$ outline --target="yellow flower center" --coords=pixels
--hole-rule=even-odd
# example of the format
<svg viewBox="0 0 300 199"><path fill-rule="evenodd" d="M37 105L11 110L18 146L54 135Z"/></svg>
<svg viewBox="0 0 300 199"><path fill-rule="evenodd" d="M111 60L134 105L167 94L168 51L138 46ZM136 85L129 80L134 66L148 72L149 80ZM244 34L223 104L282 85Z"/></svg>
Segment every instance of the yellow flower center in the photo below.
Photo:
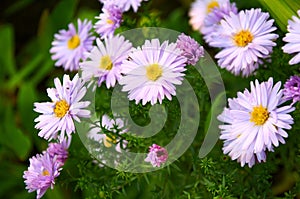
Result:
<svg viewBox="0 0 300 199"><path fill-rule="evenodd" d="M68 40L68 48L72 50L76 48L80 45L80 38L77 34L73 36Z"/></svg>
<svg viewBox="0 0 300 199"><path fill-rule="evenodd" d="M111 58L107 55L103 56L102 55L100 62L100 68L106 70L111 70L113 66L113 64Z"/></svg>
<svg viewBox="0 0 300 199"><path fill-rule="evenodd" d="M111 24L110 25L114 24L113 20L109 19L106 20L107 24Z"/></svg>
<svg viewBox="0 0 300 199"><path fill-rule="evenodd" d="M117 143L115 136L111 136L113 137L111 138L107 136L106 136L104 140L104 146L108 148L110 148L112 145L112 143L115 144Z"/></svg>
<svg viewBox="0 0 300 199"><path fill-rule="evenodd" d="M162 67L160 65L156 64L152 64L146 67L146 75L149 80L155 81L160 77L162 76Z"/></svg>
<svg viewBox="0 0 300 199"><path fill-rule="evenodd" d="M253 38L253 35L247 30L243 30L241 31L235 35L233 39L234 39L235 44L240 47L245 47L248 43L252 42Z"/></svg>
<svg viewBox="0 0 300 199"><path fill-rule="evenodd" d="M67 112L68 112L69 108L69 104L64 100L61 100L57 102L56 103L54 108L54 112L56 116L60 118L64 117Z"/></svg>
<svg viewBox="0 0 300 199"><path fill-rule="evenodd" d="M44 171L43 169L42 175L45 176L50 176L50 175L49 171L45 169Z"/></svg>
<svg viewBox="0 0 300 199"><path fill-rule="evenodd" d="M255 125L262 125L266 122L269 117L269 113L270 114L267 109L268 108L264 108L261 104L260 106L254 107L252 112L250 114L251 116L250 121L255 123Z"/></svg>
<svg viewBox="0 0 300 199"><path fill-rule="evenodd" d="M219 7L219 3L216 1L214 0L210 2L207 6L207 13L210 13L215 7Z"/></svg>

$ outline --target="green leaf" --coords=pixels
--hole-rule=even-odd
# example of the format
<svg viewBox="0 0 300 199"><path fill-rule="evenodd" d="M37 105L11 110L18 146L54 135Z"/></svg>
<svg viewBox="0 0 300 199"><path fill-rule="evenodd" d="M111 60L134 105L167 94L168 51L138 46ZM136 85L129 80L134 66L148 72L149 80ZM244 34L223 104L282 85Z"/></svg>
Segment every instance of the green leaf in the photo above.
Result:
<svg viewBox="0 0 300 199"><path fill-rule="evenodd" d="M5 25L0 27L0 42L1 46L0 51L0 63L1 69L0 78L3 79L5 75L11 75L15 74L16 70L15 68L14 49L14 36L13 27L10 25Z"/></svg>
<svg viewBox="0 0 300 199"><path fill-rule="evenodd" d="M300 8L300 3L296 3L296 1L292 0L284 0L286 1L278 0L259 0L260 3L269 11L271 15L275 20L278 25L282 31L286 32L288 21L293 15L297 15L296 10Z"/></svg>
<svg viewBox="0 0 300 199"><path fill-rule="evenodd" d="M31 133L34 131L34 118L35 118L37 114L33 111L33 104L37 98L38 98L35 90L33 85L30 83L24 83L20 88L18 95L18 99L17 104L18 102L18 108L21 118L21 122L22 126L24 126L27 131Z"/></svg>
<svg viewBox="0 0 300 199"><path fill-rule="evenodd" d="M0 137L0 143L5 146L12 150L17 156L19 159L24 160L27 158L31 148L32 143L31 142L29 138L25 135L23 133L16 125L15 120L15 116L13 113L12 107L11 106L7 106L5 111L4 123L3 132L1 132Z"/></svg>

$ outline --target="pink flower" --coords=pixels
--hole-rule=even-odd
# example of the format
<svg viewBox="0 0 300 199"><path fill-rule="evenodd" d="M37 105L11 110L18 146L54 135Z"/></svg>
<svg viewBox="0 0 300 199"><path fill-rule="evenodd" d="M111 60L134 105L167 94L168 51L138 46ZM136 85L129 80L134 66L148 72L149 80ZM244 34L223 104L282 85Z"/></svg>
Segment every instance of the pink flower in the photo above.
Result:
<svg viewBox="0 0 300 199"><path fill-rule="evenodd" d="M149 152L145 160L145 162L149 162L151 163L153 167L160 167L161 165L162 164L166 162L168 158L168 153L166 149L158 145L154 144L153 145L149 147Z"/></svg>

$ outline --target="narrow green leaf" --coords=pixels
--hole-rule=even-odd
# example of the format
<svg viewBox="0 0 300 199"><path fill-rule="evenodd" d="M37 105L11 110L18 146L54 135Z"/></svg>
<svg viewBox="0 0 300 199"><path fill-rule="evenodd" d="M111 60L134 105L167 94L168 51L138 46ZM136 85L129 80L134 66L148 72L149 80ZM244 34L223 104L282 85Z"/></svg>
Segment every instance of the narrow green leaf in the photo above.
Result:
<svg viewBox="0 0 300 199"><path fill-rule="evenodd" d="M26 77L32 73L40 64L44 57L43 54L37 54L29 63L25 65L22 69L17 75L13 76L13 78L8 82L6 87L10 90L12 90L16 88L23 80L24 82L25 77Z"/></svg>
<svg viewBox="0 0 300 199"><path fill-rule="evenodd" d="M0 42L1 46L0 51L0 62L1 70L0 77L2 80L4 76L7 75L11 75L15 74L16 70L15 64L14 53L14 36L13 27L10 25L5 25L0 27Z"/></svg>
<svg viewBox="0 0 300 199"><path fill-rule="evenodd" d="M296 1L292 0L288 0L284 1L280 0L259 0L259 1L263 7L264 6L270 13L270 14L275 20L281 30L286 32L288 21L292 16L297 14L295 11L295 10L300 8L300 7L297 7L299 3L292 3ZM292 6L297 6L295 7L290 7Z"/></svg>
<svg viewBox="0 0 300 199"><path fill-rule="evenodd" d="M29 83L24 83L20 88L18 95L18 108L21 118L21 122L22 126L24 126L27 131L31 133L34 131L34 119L36 116L36 115L33 110L33 104L36 100L38 98L35 90L33 84Z"/></svg>

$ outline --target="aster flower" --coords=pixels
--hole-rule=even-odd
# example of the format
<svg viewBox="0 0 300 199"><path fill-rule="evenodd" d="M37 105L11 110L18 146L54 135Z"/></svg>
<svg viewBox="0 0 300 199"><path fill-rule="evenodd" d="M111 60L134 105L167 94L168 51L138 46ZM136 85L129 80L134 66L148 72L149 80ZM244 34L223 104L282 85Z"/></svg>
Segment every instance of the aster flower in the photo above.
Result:
<svg viewBox="0 0 300 199"><path fill-rule="evenodd" d="M91 36L91 31L92 25L91 21L85 20L83 22L78 18L78 32L73 23L68 24L69 30L60 30L59 33L54 35L54 40L51 47L50 52L52 55L52 59L56 61L54 66L62 66L66 70L73 71L78 69L80 60L85 60L86 57L84 53L90 51L92 47L95 37Z"/></svg>
<svg viewBox="0 0 300 199"><path fill-rule="evenodd" d="M98 78L98 86L101 86L102 82L106 82L106 88L114 87L116 83L121 77L121 70L120 66L123 60L127 59L130 51L132 47L132 44L122 36L117 35L111 38L105 38L104 43L99 39L96 40L97 44L91 51L91 52L87 54L89 60L81 63L80 66L82 70L82 78L86 81L90 81L93 77Z"/></svg>
<svg viewBox="0 0 300 199"><path fill-rule="evenodd" d="M291 124L293 124L293 119L289 113L295 110L295 108L291 106L280 106L284 102L283 97L283 93L280 88L281 82L276 83L273 87L273 78L268 78L270 79L266 82L259 83L256 79L255 83L251 82L251 89L250 93L247 89L242 93L238 91L237 98L229 99L229 108L225 108L223 112L218 117L218 119L226 124L220 125L221 133L220 139L224 141L223 154L228 154L232 160L237 160L243 167L246 163L251 167L257 162L262 162L266 161L266 151L273 151L273 146L278 147L280 143L285 143L284 138L289 137L285 129L292 129Z"/></svg>
<svg viewBox="0 0 300 199"><path fill-rule="evenodd" d="M48 188L54 189L53 188L55 182L55 178L59 176L60 166L59 168L59 163L57 162L49 156L50 155L46 153L44 154L38 154L35 156L29 159L30 163L28 170L24 172L23 178L25 179L26 189L30 192L36 191L37 193L37 197L35 198L39 199L44 195Z"/></svg>
<svg viewBox="0 0 300 199"><path fill-rule="evenodd" d="M228 0L196 0L196 1L192 3L191 8L188 14L189 14L190 19L189 22L193 29L194 30L201 30L203 26L205 18L214 8L219 7L220 4L227 1Z"/></svg>
<svg viewBox="0 0 300 199"><path fill-rule="evenodd" d="M123 134L127 132L127 129L123 128L125 127L125 122L120 118L113 119L108 116L109 115L104 114L102 117L101 121L101 125L100 127L100 122L96 122L92 124L91 123L90 129L87 136L91 139L97 142L103 143L104 146L108 148L112 147L114 145L117 152L121 153L121 144L120 140L121 139L116 136L112 135L111 137L104 133L102 129L103 128L112 133L112 134L116 134L118 131L118 134ZM122 140L122 148L125 148L127 144L127 140Z"/></svg>
<svg viewBox="0 0 300 199"><path fill-rule="evenodd" d="M34 103L34 111L43 114L39 116L33 121L38 122L35 127L36 128L41 130L38 135L48 140L59 138L60 141L62 142L65 137L65 132L69 138L71 133L75 132L75 128L74 124L73 119L80 123L79 117L86 118L90 117L90 111L84 109L91 103L88 101L81 101L84 96L86 92L86 88L83 81L79 77L77 73L71 81L69 75L63 75L63 84L61 84L60 80L57 78L54 79L55 88L48 88L47 91L48 95L51 99L51 102ZM57 135L60 130L60 136Z"/></svg>
<svg viewBox="0 0 300 199"><path fill-rule="evenodd" d="M135 13L141 5L141 3L143 0L104 0L100 0L104 5L105 6L113 4L118 6L118 7L122 9L122 12L126 12L127 11L132 7ZM144 0L144 1L148 1L146 0Z"/></svg>
<svg viewBox="0 0 300 199"><path fill-rule="evenodd" d="M145 162L149 162L151 163L153 167L160 167L161 165L162 164L166 162L168 158L168 153L166 149L158 145L154 144L153 145L149 147L149 152L146 157Z"/></svg>
<svg viewBox="0 0 300 199"><path fill-rule="evenodd" d="M273 40L277 39L278 35L270 32L276 30L276 27L272 27L274 20L266 20L270 17L268 13L261 12L261 9L252 9L250 10L242 11L237 14L231 12L229 16L224 16L225 20L221 20L220 36L210 43L217 47L224 48L214 57L220 60L217 61L221 68L225 68L229 71L236 75L242 74L244 76L249 76L259 65L260 59L266 59L271 53L273 48L276 44Z"/></svg>
<svg viewBox="0 0 300 199"><path fill-rule="evenodd" d="M294 16L291 18L293 19L288 21L288 24L287 28L288 32L284 38L283 37L283 41L288 42L282 48L285 53L292 54L296 54L289 62L290 65L292 65L296 64L300 62L300 17L300 10L297 11L299 17Z"/></svg>
<svg viewBox="0 0 300 199"><path fill-rule="evenodd" d="M295 75L296 76L291 76L289 80L284 84L283 95L284 93L284 99L289 100L293 100L293 104L300 100L300 77Z"/></svg>
<svg viewBox="0 0 300 199"><path fill-rule="evenodd" d="M112 37L113 36L116 29L119 28L122 21L122 11L118 6L114 5L110 5L102 8L102 11L104 12L100 13L100 15L95 17L96 19L100 19L95 23L94 28L97 33L101 35L102 38L108 37Z"/></svg>
<svg viewBox="0 0 300 199"><path fill-rule="evenodd" d="M69 139L65 139L60 143L49 143L48 146L46 153L48 153L50 157L50 158L54 159L55 157L56 162L58 162L60 166L63 166L68 157L68 149L70 145L71 139L70 137Z"/></svg>
<svg viewBox="0 0 300 199"><path fill-rule="evenodd" d="M212 46L210 43L210 42L215 40L215 38L218 38L220 33L218 30L220 26L220 22L223 18L224 20L224 16L228 16L230 12L233 12L235 14L239 13L235 3L230 3L230 1L228 0L225 1L219 4L219 6L214 7L207 15L204 20L203 27L201 28L201 32L204 36L205 42Z"/></svg>
<svg viewBox="0 0 300 199"><path fill-rule="evenodd" d="M171 95L176 95L175 89L176 91L175 85L178 85L182 83L182 78L186 69L185 64L187 61L185 57L181 56L181 51L177 48L175 43L168 44L168 41L164 41L161 45L158 39L152 39L151 41L147 40L143 46L138 48L129 54L130 60L124 60L121 66L122 72L125 76L120 79L119 82L123 86L122 91L129 91L129 100L135 100L138 104L141 100L143 105L150 101L153 106L158 100L160 104L166 96L169 100L173 99Z"/></svg>
<svg viewBox="0 0 300 199"><path fill-rule="evenodd" d="M189 36L186 35L182 33L182 34L178 36L178 38L176 42L176 47L180 49L182 51L181 55L187 58L187 64L194 65L199 61L200 57L203 57L204 55L204 48L201 46L193 39Z"/></svg>

